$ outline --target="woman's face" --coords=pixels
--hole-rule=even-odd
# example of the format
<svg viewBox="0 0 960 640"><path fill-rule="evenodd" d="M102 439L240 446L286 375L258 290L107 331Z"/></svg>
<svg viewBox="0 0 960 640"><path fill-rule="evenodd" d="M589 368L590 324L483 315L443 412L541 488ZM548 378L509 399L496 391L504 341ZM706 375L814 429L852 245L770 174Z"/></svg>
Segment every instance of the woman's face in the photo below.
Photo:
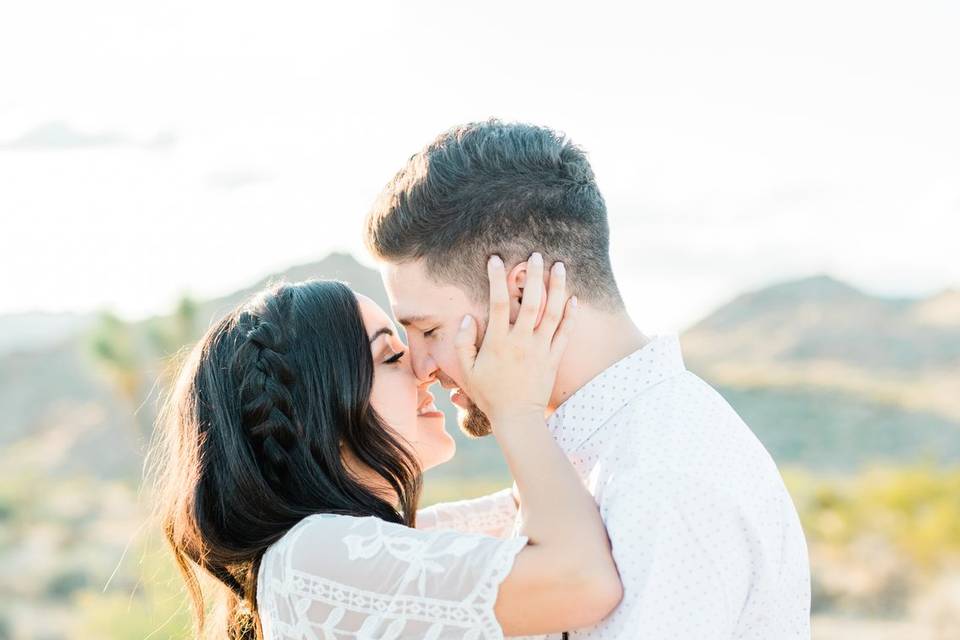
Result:
<svg viewBox="0 0 960 640"><path fill-rule="evenodd" d="M374 377L371 395L371 405L384 421L412 446L423 471L449 460L455 453L455 441L445 429L445 416L435 407L432 395L426 390L435 380L419 380L413 372L407 350L393 323L383 310L371 299L361 294L356 294L370 344L374 365Z"/></svg>

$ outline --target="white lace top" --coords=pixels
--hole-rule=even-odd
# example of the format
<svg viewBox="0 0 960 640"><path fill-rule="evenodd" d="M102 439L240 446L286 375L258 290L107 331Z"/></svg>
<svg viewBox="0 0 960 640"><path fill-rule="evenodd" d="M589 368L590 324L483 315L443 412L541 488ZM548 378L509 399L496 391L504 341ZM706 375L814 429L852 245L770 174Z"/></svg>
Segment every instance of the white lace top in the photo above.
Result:
<svg viewBox="0 0 960 640"><path fill-rule="evenodd" d="M395 640L400 638L481 640L504 638L493 610L499 586L511 569L515 556L527 543L527 537L499 538L478 533L465 533L445 528L413 529L373 517L315 514L302 520L265 552L258 575L257 601L266 640L320 639L329 640L375 638L379 640ZM444 508L431 509L424 519L435 524Z"/></svg>
<svg viewBox="0 0 960 640"><path fill-rule="evenodd" d="M519 532L514 529L519 525L518 512L512 488L507 488L500 491L481 497L465 500L439 503L418 511L416 527L420 529L449 529L467 533L481 533L501 538L510 537Z"/></svg>

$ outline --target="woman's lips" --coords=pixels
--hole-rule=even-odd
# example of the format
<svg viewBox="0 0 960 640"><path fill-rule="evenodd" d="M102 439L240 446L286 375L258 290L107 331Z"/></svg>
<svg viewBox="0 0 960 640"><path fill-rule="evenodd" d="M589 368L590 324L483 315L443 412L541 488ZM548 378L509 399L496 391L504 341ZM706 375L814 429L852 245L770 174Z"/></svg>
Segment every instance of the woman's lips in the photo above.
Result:
<svg viewBox="0 0 960 640"><path fill-rule="evenodd" d="M435 417L439 416L443 418L444 414L438 410L433 401L431 401L419 408L417 413L418 417Z"/></svg>

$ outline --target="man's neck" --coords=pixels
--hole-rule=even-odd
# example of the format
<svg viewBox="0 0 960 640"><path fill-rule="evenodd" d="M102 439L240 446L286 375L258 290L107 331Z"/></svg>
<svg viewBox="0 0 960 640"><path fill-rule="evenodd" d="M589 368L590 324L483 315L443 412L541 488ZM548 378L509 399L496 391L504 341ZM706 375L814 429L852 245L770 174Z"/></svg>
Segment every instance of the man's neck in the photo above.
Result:
<svg viewBox="0 0 960 640"><path fill-rule="evenodd" d="M646 345L651 339L644 335L624 310L612 313L599 310L581 303L568 345L560 364L556 381L548 408L551 413L568 398L588 382L613 364Z"/></svg>

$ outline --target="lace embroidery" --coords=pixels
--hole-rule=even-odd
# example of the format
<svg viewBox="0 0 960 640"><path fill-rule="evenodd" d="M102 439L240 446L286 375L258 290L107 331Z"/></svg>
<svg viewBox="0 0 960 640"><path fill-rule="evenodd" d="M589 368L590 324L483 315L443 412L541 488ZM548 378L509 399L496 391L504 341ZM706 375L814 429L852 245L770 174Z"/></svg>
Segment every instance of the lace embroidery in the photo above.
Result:
<svg viewBox="0 0 960 640"><path fill-rule="evenodd" d="M418 593L424 596L426 573L442 573L446 568L435 559L446 555L461 556L476 548L480 540L473 537L460 537L453 539L449 546L432 552L431 548L438 536L426 534L422 537L392 537L384 533L382 529L383 521L374 518L375 526L374 532L367 536L351 535L344 538L350 560L372 558L383 549L391 555L409 565L399 589L402 589L412 580L417 580ZM352 527L363 526L364 521L359 520Z"/></svg>
<svg viewBox="0 0 960 640"><path fill-rule="evenodd" d="M394 640L407 630L408 636L435 640L441 636L449 639L451 631L464 640L503 639L502 631L493 611L500 584L512 568L515 556L528 543L525 537L497 541L491 552L484 557L484 565L476 583L466 596L456 595L448 599L424 594L426 574L452 570L451 558L460 558L478 549L482 536L453 537L447 545L444 539L437 550L438 539L451 537L449 532L420 532L414 536L393 536L383 531L386 523L374 518L357 519L349 528L375 527L369 535L346 535L341 540L351 561L370 558L385 553L396 559L401 566L409 565L395 593L376 593L299 570L291 566L290 554L305 522L315 517L341 517L320 514L306 518L265 554L258 591L267 640L318 638L329 640L344 638ZM313 603L322 603L333 607L323 620L309 620L308 613ZM365 616L359 630L337 629L348 613ZM279 602L285 603L291 618L281 620ZM416 594L400 593L415 580L417 584ZM410 623L423 629L408 628ZM458 561L469 562L469 557Z"/></svg>
<svg viewBox="0 0 960 640"><path fill-rule="evenodd" d="M506 489L479 499L441 503L421 510L418 516L418 527L425 529L449 529L463 532L486 533L500 537L505 537L513 527L517 511L511 489Z"/></svg>

